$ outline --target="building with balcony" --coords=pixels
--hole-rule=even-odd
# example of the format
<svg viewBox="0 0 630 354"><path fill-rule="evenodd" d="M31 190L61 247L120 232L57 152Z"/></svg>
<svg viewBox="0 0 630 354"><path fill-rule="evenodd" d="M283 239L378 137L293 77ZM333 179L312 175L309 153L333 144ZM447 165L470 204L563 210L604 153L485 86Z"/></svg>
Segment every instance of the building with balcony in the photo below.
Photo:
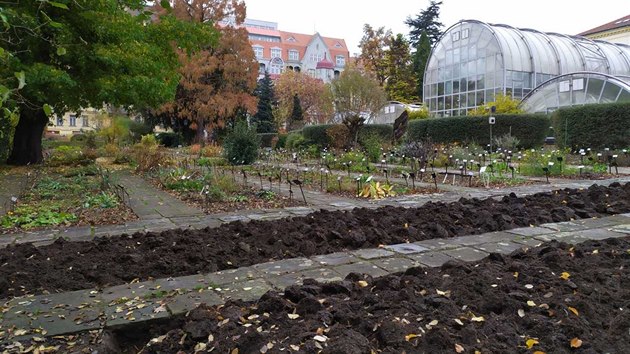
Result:
<svg viewBox="0 0 630 354"><path fill-rule="evenodd" d="M273 79L283 72L289 70L303 72L327 82L338 76L344 69L349 59L349 52L344 39L325 37L317 33L311 35L278 30L278 23L250 19L246 19L243 25L249 33L249 39L259 64L261 76L267 71Z"/></svg>
<svg viewBox="0 0 630 354"><path fill-rule="evenodd" d="M501 93L522 101L522 107L528 112L549 112L561 107L581 104L614 102L630 100L630 45L620 44L578 36L572 36L554 33L545 33L531 29L519 29L506 25L486 23L474 20L463 20L448 28L432 49L425 71L423 100L433 116L449 116L466 115L469 110L495 100L495 95Z"/></svg>

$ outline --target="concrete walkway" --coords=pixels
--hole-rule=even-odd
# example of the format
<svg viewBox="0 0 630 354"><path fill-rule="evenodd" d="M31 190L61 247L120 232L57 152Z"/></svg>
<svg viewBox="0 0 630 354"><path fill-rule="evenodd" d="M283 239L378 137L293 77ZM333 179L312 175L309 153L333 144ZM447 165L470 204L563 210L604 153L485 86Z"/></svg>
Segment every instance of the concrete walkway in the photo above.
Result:
<svg viewBox="0 0 630 354"><path fill-rule="evenodd" d="M520 248L534 247L545 241L556 240L574 244L586 241L630 236L630 213L610 217L572 221L448 239L438 239L386 246L382 248L365 249L304 258L287 259L219 272L153 280L122 285L101 289L90 289L56 294L20 297L5 301L2 307L3 317L0 327L0 344L7 344L34 337L47 337L122 326L161 319L187 312L202 303L213 305L221 304L230 299L255 300L271 289L281 290L290 285L301 284L304 279L311 278L324 282L343 280L349 273L365 273L375 277L403 271L411 267L438 267L450 260L477 262L491 253L508 254Z"/></svg>

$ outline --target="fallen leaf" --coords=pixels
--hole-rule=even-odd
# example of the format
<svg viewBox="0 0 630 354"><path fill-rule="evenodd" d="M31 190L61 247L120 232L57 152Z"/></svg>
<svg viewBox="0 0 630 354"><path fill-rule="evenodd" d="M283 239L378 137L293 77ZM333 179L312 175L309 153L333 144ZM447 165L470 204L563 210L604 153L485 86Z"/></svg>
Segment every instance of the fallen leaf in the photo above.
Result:
<svg viewBox="0 0 630 354"><path fill-rule="evenodd" d="M317 335L313 337L314 340L320 342L326 342L328 338L325 336L319 335Z"/></svg>
<svg viewBox="0 0 630 354"><path fill-rule="evenodd" d="M406 341L409 341L414 338L418 337L418 335L416 334L411 333L411 334L406 335L405 338Z"/></svg>
<svg viewBox="0 0 630 354"><path fill-rule="evenodd" d="M592 251L592 254L597 254L600 252L596 249Z"/></svg>
<svg viewBox="0 0 630 354"><path fill-rule="evenodd" d="M518 278L519 274L519 272L514 272L513 276L516 278Z"/></svg>
<svg viewBox="0 0 630 354"><path fill-rule="evenodd" d="M199 344L198 342L194 348L194 351L197 352L206 350L207 345L205 343L201 343L201 341Z"/></svg>
<svg viewBox="0 0 630 354"><path fill-rule="evenodd" d="M298 314L287 314L287 316L291 319L296 319L300 317L300 315Z"/></svg>
<svg viewBox="0 0 630 354"><path fill-rule="evenodd" d="M436 289L436 293L441 296L450 297L450 290L444 291L442 291L438 289Z"/></svg>
<svg viewBox="0 0 630 354"><path fill-rule="evenodd" d="M229 353L234 354L239 354L239 349L237 348L235 348Z"/></svg>
<svg viewBox="0 0 630 354"><path fill-rule="evenodd" d="M562 272L560 277L565 280L568 280L570 277L571 276L570 273L566 272Z"/></svg>
<svg viewBox="0 0 630 354"><path fill-rule="evenodd" d="M536 305L534 301L530 300L528 302L527 300L527 305L530 307L535 307Z"/></svg>
<svg viewBox="0 0 630 354"><path fill-rule="evenodd" d="M527 289L533 289L534 286L531 284L526 284L525 287Z"/></svg>
<svg viewBox="0 0 630 354"><path fill-rule="evenodd" d="M432 320L429 324L429 326L435 326L440 322L437 320Z"/></svg>
<svg viewBox="0 0 630 354"><path fill-rule="evenodd" d="M577 348L581 347L581 346L583 342L579 338L575 337L576 338L571 339L570 344L572 348Z"/></svg>
<svg viewBox="0 0 630 354"><path fill-rule="evenodd" d="M541 351L534 351L533 354L547 354L545 352Z"/></svg>
<svg viewBox="0 0 630 354"><path fill-rule="evenodd" d="M535 339L529 338L531 339L526 340L525 344L526 344L527 349L531 349L534 345L539 344L539 341Z"/></svg>
<svg viewBox="0 0 630 354"><path fill-rule="evenodd" d="M525 316L525 311L523 309L519 309L517 312L519 316L520 318L521 316L521 318Z"/></svg>
<svg viewBox="0 0 630 354"><path fill-rule="evenodd" d="M361 287L367 287L368 285L368 283L366 281L362 280L358 281L357 284Z"/></svg>
<svg viewBox="0 0 630 354"><path fill-rule="evenodd" d="M28 331L24 329L18 329L13 332L13 336L21 336L27 334Z"/></svg>
<svg viewBox="0 0 630 354"><path fill-rule="evenodd" d="M567 308L577 316L579 316L579 313L577 309L573 307L568 306L570 307Z"/></svg>
<svg viewBox="0 0 630 354"><path fill-rule="evenodd" d="M292 350L297 351L301 350L299 349L301 348L297 345L295 345L291 344L290 346Z"/></svg>
<svg viewBox="0 0 630 354"><path fill-rule="evenodd" d="M460 319L454 319L455 322L461 326L465 325L464 324Z"/></svg>
<svg viewBox="0 0 630 354"><path fill-rule="evenodd" d="M471 319L471 321L476 322L481 322L485 321L484 317L482 316L473 316Z"/></svg>
<svg viewBox="0 0 630 354"><path fill-rule="evenodd" d="M459 344L455 344L455 350L457 353L461 353L465 350L463 346Z"/></svg>

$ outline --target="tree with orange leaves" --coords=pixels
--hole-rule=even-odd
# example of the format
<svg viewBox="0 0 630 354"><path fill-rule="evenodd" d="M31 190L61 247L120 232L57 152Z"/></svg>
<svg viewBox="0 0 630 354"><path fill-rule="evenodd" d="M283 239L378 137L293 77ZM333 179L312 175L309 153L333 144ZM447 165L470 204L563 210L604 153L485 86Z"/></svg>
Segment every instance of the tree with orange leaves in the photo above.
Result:
<svg viewBox="0 0 630 354"><path fill-rule="evenodd" d="M257 100L253 93L258 73L258 64L248 39L248 34L245 29L229 25L219 26L218 21L230 17L237 26L244 21L246 10L244 2L235 0L176 0L171 2L173 15L182 20L212 24L221 32L217 45L189 55L182 53L180 60L182 66L180 70L181 78L174 101L165 105L161 111L183 121L185 127L195 131L194 141L204 141L205 132L212 133L213 130L223 128L236 117L239 112L256 113Z"/></svg>
<svg viewBox="0 0 630 354"><path fill-rule="evenodd" d="M294 122L288 121L293 110L294 98L296 94L299 99L300 104L304 114L304 123L310 123L319 124L328 123L333 116L334 110L332 96L329 85L325 84L320 80L303 73L291 71L287 71L282 73L275 83L275 92L278 103L277 110L274 115L279 126L290 125Z"/></svg>

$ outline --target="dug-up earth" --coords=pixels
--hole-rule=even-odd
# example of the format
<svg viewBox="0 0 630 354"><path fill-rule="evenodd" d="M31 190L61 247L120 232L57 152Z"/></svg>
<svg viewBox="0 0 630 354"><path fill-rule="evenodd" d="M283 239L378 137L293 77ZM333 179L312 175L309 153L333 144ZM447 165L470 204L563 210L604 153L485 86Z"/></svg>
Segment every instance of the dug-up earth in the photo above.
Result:
<svg viewBox="0 0 630 354"><path fill-rule="evenodd" d="M96 238L91 241L67 241L59 239L51 245L36 247L31 244L15 244L0 250L0 299L29 294L51 293L117 285L134 281L214 272L282 259L302 257L423 240L478 234L548 223L626 213L630 211L630 184L614 183L607 187L594 185L586 189L567 189L519 197L513 194L497 199L461 199L454 203L430 202L419 208L386 207L377 209L355 209L351 211L320 211L306 216L269 221L234 222L215 228L175 230Z"/></svg>
<svg viewBox="0 0 630 354"><path fill-rule="evenodd" d="M69 353L284 353L484 353L630 353L630 237L599 241L590 241L573 246L555 241L527 250L518 250L508 256L493 254L480 261L472 263L449 262L438 268L411 268L404 272L379 278L352 273L340 282L324 284L307 279L302 286L290 286L281 293L270 291L254 302L233 301L220 306L201 306L166 323L135 330L127 328L112 332L85 334L72 337L71 345L65 340L53 340L45 347Z"/></svg>

